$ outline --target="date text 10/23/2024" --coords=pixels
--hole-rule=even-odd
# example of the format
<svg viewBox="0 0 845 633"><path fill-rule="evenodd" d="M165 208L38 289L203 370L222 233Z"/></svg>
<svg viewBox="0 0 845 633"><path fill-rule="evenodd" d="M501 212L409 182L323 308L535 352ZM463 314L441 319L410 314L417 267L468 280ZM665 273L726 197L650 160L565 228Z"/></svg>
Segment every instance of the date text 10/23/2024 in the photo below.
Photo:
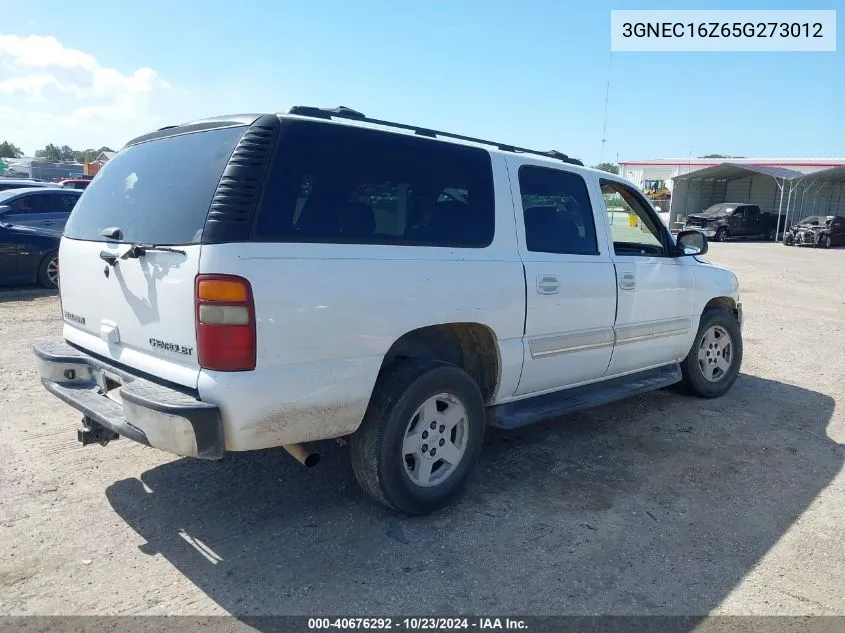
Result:
<svg viewBox="0 0 845 633"><path fill-rule="evenodd" d="M452 630L505 630L526 631L528 627L525 621L517 618L483 617L468 618L462 617L452 618L436 617L378 618L308 618L308 631L340 629L351 630L365 629L370 630L393 630L410 631L429 630L433 631Z"/></svg>

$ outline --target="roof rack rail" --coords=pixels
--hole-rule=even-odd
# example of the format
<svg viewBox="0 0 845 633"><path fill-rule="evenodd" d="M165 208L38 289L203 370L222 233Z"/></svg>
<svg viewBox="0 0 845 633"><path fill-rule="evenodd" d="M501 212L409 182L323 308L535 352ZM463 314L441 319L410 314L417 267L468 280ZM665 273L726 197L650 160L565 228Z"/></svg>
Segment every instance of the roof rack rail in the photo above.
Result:
<svg viewBox="0 0 845 633"><path fill-rule="evenodd" d="M287 112L289 114L326 119L339 118L396 128L411 131L418 135L432 138L443 137L492 146L504 151L536 155L559 160L568 163L583 166L583 162L555 150L543 151L533 150L512 145L436 130L405 124L382 120L369 118L362 113L344 106L329 109L310 106L294 106Z"/></svg>

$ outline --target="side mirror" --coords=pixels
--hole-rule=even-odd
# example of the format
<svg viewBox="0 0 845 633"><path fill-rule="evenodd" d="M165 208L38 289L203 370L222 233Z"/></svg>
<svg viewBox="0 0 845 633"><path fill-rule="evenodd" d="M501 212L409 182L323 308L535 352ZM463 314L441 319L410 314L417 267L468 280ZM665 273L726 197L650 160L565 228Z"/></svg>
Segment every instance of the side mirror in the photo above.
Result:
<svg viewBox="0 0 845 633"><path fill-rule="evenodd" d="M679 232L677 236L677 244L680 251L679 255L683 256L704 255L708 250L708 242L706 237L703 232L696 230L685 230Z"/></svg>

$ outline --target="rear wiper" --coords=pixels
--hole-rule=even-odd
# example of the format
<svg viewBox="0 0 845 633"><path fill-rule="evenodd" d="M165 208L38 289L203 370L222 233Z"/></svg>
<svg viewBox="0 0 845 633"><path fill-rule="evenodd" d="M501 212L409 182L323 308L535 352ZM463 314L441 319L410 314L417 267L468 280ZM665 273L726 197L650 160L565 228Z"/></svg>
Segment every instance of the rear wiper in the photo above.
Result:
<svg viewBox="0 0 845 633"><path fill-rule="evenodd" d="M184 255L187 253L183 250L161 245L149 244L134 243L124 254L119 257L124 260L131 258L139 258L145 256L147 251L161 251L178 253Z"/></svg>

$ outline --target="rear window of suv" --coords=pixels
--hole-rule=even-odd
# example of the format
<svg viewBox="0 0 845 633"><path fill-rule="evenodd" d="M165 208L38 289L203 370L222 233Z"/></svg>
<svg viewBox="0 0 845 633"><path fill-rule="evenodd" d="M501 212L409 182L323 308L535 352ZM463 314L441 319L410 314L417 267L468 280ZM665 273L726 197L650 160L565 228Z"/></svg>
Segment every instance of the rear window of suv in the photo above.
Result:
<svg viewBox="0 0 845 633"><path fill-rule="evenodd" d="M107 241L100 233L106 228L119 227L123 234L123 242L169 245L191 244L200 242L209 208L222 174L235 147L247 128L243 125L165 137L126 148L109 161L79 200L65 228L65 236L72 239L95 241Z"/></svg>
<svg viewBox="0 0 845 633"><path fill-rule="evenodd" d="M483 149L358 127L305 121L284 120L278 153L264 192L264 198L252 238L261 241L380 244L481 248L491 244L494 233L494 202L490 154Z"/></svg>

